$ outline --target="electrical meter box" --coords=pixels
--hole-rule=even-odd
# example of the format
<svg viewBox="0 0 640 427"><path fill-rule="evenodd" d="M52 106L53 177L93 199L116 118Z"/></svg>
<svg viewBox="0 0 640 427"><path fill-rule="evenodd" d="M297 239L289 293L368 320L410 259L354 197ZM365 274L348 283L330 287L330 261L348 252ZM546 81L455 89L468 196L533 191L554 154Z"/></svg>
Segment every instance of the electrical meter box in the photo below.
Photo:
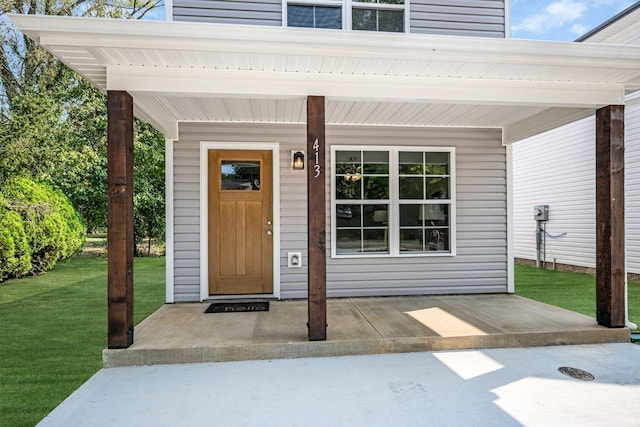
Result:
<svg viewBox="0 0 640 427"><path fill-rule="evenodd" d="M534 220L539 221L548 221L549 211L549 205L537 205L535 206L534 207Z"/></svg>

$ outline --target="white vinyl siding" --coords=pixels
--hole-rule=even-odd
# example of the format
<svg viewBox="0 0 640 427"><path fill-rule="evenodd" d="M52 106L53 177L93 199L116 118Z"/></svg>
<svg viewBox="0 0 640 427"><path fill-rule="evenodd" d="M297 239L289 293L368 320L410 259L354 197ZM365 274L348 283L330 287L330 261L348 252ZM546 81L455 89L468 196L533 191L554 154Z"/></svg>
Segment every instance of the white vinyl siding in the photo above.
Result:
<svg viewBox="0 0 640 427"><path fill-rule="evenodd" d="M331 144L343 145L384 146L392 140L403 146L430 147L456 147L457 225L457 257L418 258L404 257L385 259L331 259L331 234L327 233L327 287L329 296L347 296L506 292L507 280L506 237L506 157L499 130L478 129L406 128L351 126L326 126L326 155L329 160ZM280 144L281 245L280 254L280 281L282 298L304 298L307 294L307 238L306 173L291 170L291 150L306 149L306 125L182 123L180 127L180 140L174 143L175 301L197 301L199 297L199 141L252 142L276 142ZM291 251L303 252L303 268L287 268L287 253ZM331 230L330 217L330 170L326 170L327 230Z"/></svg>
<svg viewBox="0 0 640 427"><path fill-rule="evenodd" d="M640 274L640 102L626 106L625 123L625 211L626 233L627 269L629 273Z"/></svg>
<svg viewBox="0 0 640 427"><path fill-rule="evenodd" d="M173 21L181 21L215 23L234 24L244 24L274 26L281 26L282 22L282 0L173 0Z"/></svg>
<svg viewBox="0 0 640 427"><path fill-rule="evenodd" d="M546 261L577 266L595 268L595 117L591 116L582 120L519 142L514 145L514 257L532 260L536 260L535 235L536 223L533 218L533 205L549 204L549 219L546 232L556 235L566 232L566 236L558 238L547 238ZM625 208L627 267L629 273L640 273L640 104L626 106L625 119Z"/></svg>
<svg viewBox="0 0 640 427"><path fill-rule="evenodd" d="M567 234L562 237L546 239L546 258L550 263L555 258L558 263L587 267L593 267L595 263L595 120L593 116L516 143L513 148L514 204L514 254L516 258L536 260L536 247L535 236L536 222L533 216L533 205L549 205L549 220L546 224L546 231L552 235Z"/></svg>
<svg viewBox="0 0 640 427"><path fill-rule="evenodd" d="M410 0L410 32L443 35L474 36L505 38L505 2L501 0L441 0L437 1L421 0Z"/></svg>

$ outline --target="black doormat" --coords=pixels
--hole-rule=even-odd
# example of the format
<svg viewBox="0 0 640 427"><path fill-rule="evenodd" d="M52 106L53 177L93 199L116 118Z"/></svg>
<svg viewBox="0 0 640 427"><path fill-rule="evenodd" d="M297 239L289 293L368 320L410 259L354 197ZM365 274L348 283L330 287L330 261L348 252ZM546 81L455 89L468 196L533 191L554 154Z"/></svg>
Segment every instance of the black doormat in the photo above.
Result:
<svg viewBox="0 0 640 427"><path fill-rule="evenodd" d="M204 313L227 313L250 312L256 312L269 311L269 301L258 301L256 302L236 302L216 303L212 303L207 309Z"/></svg>

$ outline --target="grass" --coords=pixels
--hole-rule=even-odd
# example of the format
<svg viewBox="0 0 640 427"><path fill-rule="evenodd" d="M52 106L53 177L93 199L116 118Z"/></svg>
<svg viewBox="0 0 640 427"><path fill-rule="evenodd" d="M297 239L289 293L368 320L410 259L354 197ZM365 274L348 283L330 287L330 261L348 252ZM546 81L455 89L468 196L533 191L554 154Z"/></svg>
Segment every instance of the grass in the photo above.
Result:
<svg viewBox="0 0 640 427"><path fill-rule="evenodd" d="M595 277L587 274L545 270L523 265L515 265L515 288L516 294L528 298L588 315L592 317L596 317ZM628 282L629 320L637 325L640 325L640 282Z"/></svg>
<svg viewBox="0 0 640 427"><path fill-rule="evenodd" d="M96 372L101 368L101 350L106 347L107 307L107 258L84 256L60 264L52 271L42 276L0 283L0 426L31 426L37 423ZM582 274L543 270L516 264L516 293L522 296L554 305L595 317L595 277ZM164 270L165 258L136 258L134 271L135 279L135 323L139 322L163 304L165 288ZM629 285L630 321L640 325L640 283L632 281Z"/></svg>
<svg viewBox="0 0 640 427"><path fill-rule="evenodd" d="M0 404L0 426L33 426L96 372L101 368L101 352L107 341L107 259L103 257L76 257L59 265L53 270L42 276L4 282L0 286ZM139 322L163 304L165 291L164 258L136 258L134 270L135 292L134 314L135 322Z"/></svg>

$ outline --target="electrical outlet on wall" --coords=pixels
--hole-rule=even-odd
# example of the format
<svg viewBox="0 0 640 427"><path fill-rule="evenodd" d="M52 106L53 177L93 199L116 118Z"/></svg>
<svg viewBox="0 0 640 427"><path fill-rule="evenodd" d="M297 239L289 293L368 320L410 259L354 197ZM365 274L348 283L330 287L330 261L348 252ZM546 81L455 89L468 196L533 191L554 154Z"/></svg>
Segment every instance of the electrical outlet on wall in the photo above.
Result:
<svg viewBox="0 0 640 427"><path fill-rule="evenodd" d="M288 267L291 268L298 268L302 267L302 253L300 252L288 252Z"/></svg>

